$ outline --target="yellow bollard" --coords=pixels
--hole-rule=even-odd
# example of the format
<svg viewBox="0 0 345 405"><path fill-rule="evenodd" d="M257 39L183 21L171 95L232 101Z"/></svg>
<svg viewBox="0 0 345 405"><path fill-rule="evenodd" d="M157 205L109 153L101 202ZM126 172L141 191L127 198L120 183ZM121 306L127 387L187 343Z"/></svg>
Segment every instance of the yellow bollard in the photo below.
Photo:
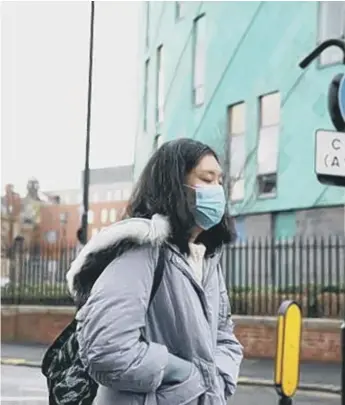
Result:
<svg viewBox="0 0 345 405"><path fill-rule="evenodd" d="M276 351L274 380L275 386L277 392L280 397L279 405L292 405L292 398L295 394L297 390L299 382L300 364L300 351L301 341L302 319L301 309L297 303L293 301L284 301L281 305L278 311Z"/></svg>

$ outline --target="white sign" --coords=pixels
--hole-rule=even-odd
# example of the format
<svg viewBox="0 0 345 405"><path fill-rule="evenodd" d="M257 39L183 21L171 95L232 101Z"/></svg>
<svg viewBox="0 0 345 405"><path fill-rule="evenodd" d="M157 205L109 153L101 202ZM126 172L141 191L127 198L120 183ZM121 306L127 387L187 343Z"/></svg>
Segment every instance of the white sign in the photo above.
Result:
<svg viewBox="0 0 345 405"><path fill-rule="evenodd" d="M341 177L345 177L345 132L339 132L323 130L316 130L315 149L315 170L317 175L325 175Z"/></svg>

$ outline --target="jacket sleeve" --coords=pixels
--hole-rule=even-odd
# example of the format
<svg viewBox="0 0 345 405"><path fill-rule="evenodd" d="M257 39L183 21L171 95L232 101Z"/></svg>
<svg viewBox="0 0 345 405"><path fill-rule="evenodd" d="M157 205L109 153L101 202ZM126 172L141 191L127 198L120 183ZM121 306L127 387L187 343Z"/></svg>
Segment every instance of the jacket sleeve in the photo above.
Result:
<svg viewBox="0 0 345 405"><path fill-rule="evenodd" d="M81 361L95 381L102 385L121 390L141 393L145 393L156 390L161 384L168 359L168 352L166 346L151 342L147 343L141 339L141 330L145 325L145 318L153 281L153 274L157 258L153 252L155 250L146 246L125 253L111 263L103 272L95 283L88 301L77 314L78 328L77 334Z"/></svg>
<svg viewBox="0 0 345 405"><path fill-rule="evenodd" d="M238 377L243 356L243 348L237 339L234 334L234 325L231 319L231 314L229 301L221 269L219 267L218 276L219 274L220 297L217 335L216 362L217 369L225 384L225 395L230 396L234 394L237 384Z"/></svg>

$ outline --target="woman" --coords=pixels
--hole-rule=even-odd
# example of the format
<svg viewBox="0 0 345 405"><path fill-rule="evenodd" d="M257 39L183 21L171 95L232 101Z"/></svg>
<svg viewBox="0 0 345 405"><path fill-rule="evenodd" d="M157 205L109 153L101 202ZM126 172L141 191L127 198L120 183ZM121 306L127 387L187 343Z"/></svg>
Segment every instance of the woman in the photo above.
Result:
<svg viewBox="0 0 345 405"><path fill-rule="evenodd" d="M216 153L206 145L190 139L180 139L165 144L154 154L148 163L129 202L126 219L109 227L91 239L73 264L68 276L69 286L81 308L77 315L80 358L94 380L100 384L95 401L95 405L225 405L227 398L234 394L242 356L242 347L233 334L233 325L230 319L227 293L219 262L223 245L234 239L233 225L226 213L226 203L222 182L222 173ZM149 301L159 254L163 245L164 251L164 272L159 286L150 306Z"/></svg>

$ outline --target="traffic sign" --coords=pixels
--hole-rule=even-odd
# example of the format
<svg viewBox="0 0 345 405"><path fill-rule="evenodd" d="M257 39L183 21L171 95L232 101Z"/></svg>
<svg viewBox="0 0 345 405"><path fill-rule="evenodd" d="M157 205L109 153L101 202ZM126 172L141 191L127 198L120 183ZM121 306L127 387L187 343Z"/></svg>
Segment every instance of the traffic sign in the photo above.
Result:
<svg viewBox="0 0 345 405"><path fill-rule="evenodd" d="M300 361L301 338L302 326L302 315L300 307L296 302L287 300L282 303L278 311L278 317L275 366L274 380L276 389L279 395L283 398L292 398L296 392L299 383ZM284 401L288 404L291 401Z"/></svg>
<svg viewBox="0 0 345 405"><path fill-rule="evenodd" d="M320 129L316 131L315 146L315 171L318 176L325 176L334 177L336 180L344 182L345 178L345 133Z"/></svg>
<svg viewBox="0 0 345 405"><path fill-rule="evenodd" d="M344 121L345 121L345 74L344 74L340 82L338 92L338 103L340 112Z"/></svg>

